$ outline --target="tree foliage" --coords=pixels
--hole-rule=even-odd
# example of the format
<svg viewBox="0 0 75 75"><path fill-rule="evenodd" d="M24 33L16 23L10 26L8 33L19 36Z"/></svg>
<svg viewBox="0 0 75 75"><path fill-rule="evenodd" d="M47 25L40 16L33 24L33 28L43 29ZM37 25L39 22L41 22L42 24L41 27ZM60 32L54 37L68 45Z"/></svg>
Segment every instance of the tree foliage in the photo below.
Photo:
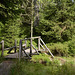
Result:
<svg viewBox="0 0 75 75"><path fill-rule="evenodd" d="M33 22L34 21L34 28L33 31L34 31L34 36L41 36L46 43L55 43L56 42L57 44L54 45L56 47L56 46L59 46L59 44L62 45L64 48L60 49L62 50L67 47L66 47L65 48L63 44L61 44L63 42L64 43L64 42L67 42L70 41L70 43L68 43L69 45L68 45L69 47L67 49L69 49L68 51L70 52L70 54L75 53L73 50L75 49L73 43L75 43L72 41L75 38L75 1L74 0L34 0L34 6L33 6L34 11L33 12L34 13L33 16L34 16ZM14 40L17 39L19 41L20 39L24 39L25 37L30 37L30 26L31 26L31 20L32 20L32 17L31 17L32 16L31 13L32 13L32 8L31 8L32 3L31 2L32 0L2 0L0 1L0 41L3 40L5 41L5 45L7 47L9 46L9 47L11 46L14 45ZM59 43L59 44L57 42L61 42L61 43ZM59 49L62 47L59 47ZM52 48L55 49L55 48ZM38 13L40 13L38 14ZM57 44L58 44L58 45ZM67 51L67 50L66 51Z"/></svg>
<svg viewBox="0 0 75 75"><path fill-rule="evenodd" d="M48 0L50 2L45 2L44 4L44 1L43 1L40 13L40 25L36 28L36 32L45 37L46 38L46 42L48 38L48 42L53 41L55 42L60 41L67 41L72 39L72 38L75 34L75 29L74 31L75 24L74 19L75 21L75 12L74 14L75 10L75 4L70 0L52 0L54 1Z"/></svg>

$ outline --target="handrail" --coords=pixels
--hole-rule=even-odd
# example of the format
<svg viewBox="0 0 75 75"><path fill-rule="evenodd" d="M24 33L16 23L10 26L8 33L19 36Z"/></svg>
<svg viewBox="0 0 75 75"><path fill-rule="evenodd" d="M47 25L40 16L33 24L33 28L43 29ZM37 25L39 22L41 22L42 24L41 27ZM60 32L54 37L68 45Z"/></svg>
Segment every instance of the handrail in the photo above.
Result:
<svg viewBox="0 0 75 75"><path fill-rule="evenodd" d="M54 59L54 57L53 55L46 45L42 39L40 38L41 41L49 52Z"/></svg>
<svg viewBox="0 0 75 75"><path fill-rule="evenodd" d="M16 48L15 47L16 46L10 47L3 50L8 50L12 48Z"/></svg>
<svg viewBox="0 0 75 75"><path fill-rule="evenodd" d="M2 50L1 55L3 58L4 50L4 41L3 39L0 43L1 45L2 43Z"/></svg>
<svg viewBox="0 0 75 75"><path fill-rule="evenodd" d="M40 45L43 49L45 52L45 49L41 43L40 44Z"/></svg>
<svg viewBox="0 0 75 75"><path fill-rule="evenodd" d="M23 50L25 54L30 58L30 57L32 54L32 46L37 53L38 54L40 53L38 52L40 49L41 46L45 52L46 50L50 53L53 58L55 57L53 55L44 42L39 35L38 37L26 38L22 40L20 40L19 49L19 61L20 61L22 56L22 52ZM30 56L24 51L29 48L26 47L26 41L29 40L30 40ZM38 39L38 50L35 48L33 44L31 44L32 40L31 42L32 39ZM23 45L22 46L22 41L25 41L25 44ZM25 48L22 47L25 46ZM41 45L41 43L42 43L42 44ZM43 45L44 45L44 46L43 47ZM44 47L45 47L45 48L44 49Z"/></svg>
<svg viewBox="0 0 75 75"><path fill-rule="evenodd" d="M22 39L22 41L27 40L33 39L37 39L41 36L37 36L37 37L28 38Z"/></svg>

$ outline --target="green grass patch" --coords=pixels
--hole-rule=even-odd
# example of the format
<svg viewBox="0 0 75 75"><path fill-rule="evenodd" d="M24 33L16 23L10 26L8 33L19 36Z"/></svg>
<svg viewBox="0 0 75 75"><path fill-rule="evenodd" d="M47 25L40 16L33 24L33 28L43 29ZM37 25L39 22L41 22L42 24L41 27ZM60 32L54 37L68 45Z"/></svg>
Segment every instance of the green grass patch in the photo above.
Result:
<svg viewBox="0 0 75 75"><path fill-rule="evenodd" d="M66 61L66 62L70 64L75 65L75 58L70 56L71 57L63 57Z"/></svg>
<svg viewBox="0 0 75 75"><path fill-rule="evenodd" d="M0 57L0 63L4 61L4 58L2 57Z"/></svg>
<svg viewBox="0 0 75 75"><path fill-rule="evenodd" d="M20 61L22 62L18 62L14 65L13 66L11 69L10 75L75 75L75 67L70 64L65 64L62 66L54 66L56 65L44 66L43 64L30 62L24 61Z"/></svg>
<svg viewBox="0 0 75 75"><path fill-rule="evenodd" d="M20 61L22 62L18 62L14 65L13 66L11 69L10 75L75 75L75 67L74 62L70 62L75 59L70 57L69 58L63 57L55 57L55 58L51 60L50 58L52 58L48 55L44 54L39 54L41 55L36 55L32 56L32 59L27 61L25 60ZM62 60L67 60L65 61L67 62L62 65L60 65L60 64Z"/></svg>
<svg viewBox="0 0 75 75"><path fill-rule="evenodd" d="M0 63L4 61L5 60L4 57L1 57L1 50L0 53ZM9 51L4 51L4 56L8 55L7 52Z"/></svg>
<svg viewBox="0 0 75 75"><path fill-rule="evenodd" d="M9 51L5 50L7 51L4 51L4 56L8 55L7 52ZM1 50L0 52L0 57L1 55Z"/></svg>

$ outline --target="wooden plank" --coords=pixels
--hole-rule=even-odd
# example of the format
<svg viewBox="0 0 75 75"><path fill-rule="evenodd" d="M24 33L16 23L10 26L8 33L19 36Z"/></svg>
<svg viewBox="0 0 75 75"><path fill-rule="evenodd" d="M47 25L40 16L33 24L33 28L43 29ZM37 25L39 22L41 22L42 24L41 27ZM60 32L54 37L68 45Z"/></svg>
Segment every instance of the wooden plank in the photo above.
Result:
<svg viewBox="0 0 75 75"><path fill-rule="evenodd" d="M41 36L36 36L38 37L34 37L22 39L22 41L27 40L33 39L37 39Z"/></svg>
<svg viewBox="0 0 75 75"><path fill-rule="evenodd" d="M32 37L32 39L38 39L40 37L38 36L36 37Z"/></svg>
<svg viewBox="0 0 75 75"><path fill-rule="evenodd" d="M40 50L40 36L38 39L38 50Z"/></svg>
<svg viewBox="0 0 75 75"><path fill-rule="evenodd" d="M45 52L45 49L41 43L40 44L40 45L43 49Z"/></svg>
<svg viewBox="0 0 75 75"><path fill-rule="evenodd" d="M6 56L3 58L18 58L19 60L19 53L17 52L15 53L13 53ZM29 49L23 51L22 49L22 56L20 57L20 61L22 57L23 58L25 59L26 58L26 54L28 55L30 54L30 49ZM34 48L33 50L33 53L32 54L36 53L35 52ZM30 55L29 57L27 56L28 59L31 59ZM24 51L27 53L25 54Z"/></svg>
<svg viewBox="0 0 75 75"><path fill-rule="evenodd" d="M4 50L8 50L16 47L15 46L8 48L4 49Z"/></svg>
<svg viewBox="0 0 75 75"><path fill-rule="evenodd" d="M18 57L18 52L15 53L11 54L10 54L6 56L3 57L5 58L18 58L19 56Z"/></svg>
<svg viewBox="0 0 75 75"><path fill-rule="evenodd" d="M51 52L45 44L43 40L40 38L41 41L49 52L53 58L54 58L53 54Z"/></svg>

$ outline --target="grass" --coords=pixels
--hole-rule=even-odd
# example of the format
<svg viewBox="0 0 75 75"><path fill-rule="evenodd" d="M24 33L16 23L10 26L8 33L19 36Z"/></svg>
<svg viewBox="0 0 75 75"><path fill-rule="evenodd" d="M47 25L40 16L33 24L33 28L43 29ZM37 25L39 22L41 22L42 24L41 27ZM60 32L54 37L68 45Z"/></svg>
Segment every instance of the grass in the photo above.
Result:
<svg viewBox="0 0 75 75"><path fill-rule="evenodd" d="M4 51L4 56L8 55L7 52L9 51L5 50L7 51ZM1 55L1 50L0 52L0 57Z"/></svg>
<svg viewBox="0 0 75 75"><path fill-rule="evenodd" d="M70 57L68 58L62 57L65 59L68 61L70 61L66 63L65 63L61 66L59 65L60 61L60 60L57 59L61 57L54 57L56 58L51 61L50 58L50 56L43 54L39 54L41 55L37 55L33 56L31 60L27 61L23 60L25 61L22 60L21 62L18 62L14 65L13 66L11 69L10 75L75 75L75 65L70 63L69 62L72 61L68 59L71 59ZM47 61L47 63L46 64L40 63L40 59L43 63L43 61ZM73 59L74 59L73 57L72 60Z"/></svg>
<svg viewBox="0 0 75 75"><path fill-rule="evenodd" d="M0 63L5 60L4 57L1 57L1 50L0 52ZM8 55L6 50L5 52L4 50L4 56Z"/></svg>
<svg viewBox="0 0 75 75"><path fill-rule="evenodd" d="M67 62L68 63L75 65L75 57L63 57Z"/></svg>
<svg viewBox="0 0 75 75"><path fill-rule="evenodd" d="M32 62L23 61L19 63L18 61L13 67L12 67L10 75L75 75L75 67L71 66L73 65L67 64L66 64L62 66L57 66L53 65L49 66L44 66L43 64L35 63L35 64Z"/></svg>
<svg viewBox="0 0 75 75"><path fill-rule="evenodd" d="M4 59L3 57L0 57L0 63L5 60Z"/></svg>

